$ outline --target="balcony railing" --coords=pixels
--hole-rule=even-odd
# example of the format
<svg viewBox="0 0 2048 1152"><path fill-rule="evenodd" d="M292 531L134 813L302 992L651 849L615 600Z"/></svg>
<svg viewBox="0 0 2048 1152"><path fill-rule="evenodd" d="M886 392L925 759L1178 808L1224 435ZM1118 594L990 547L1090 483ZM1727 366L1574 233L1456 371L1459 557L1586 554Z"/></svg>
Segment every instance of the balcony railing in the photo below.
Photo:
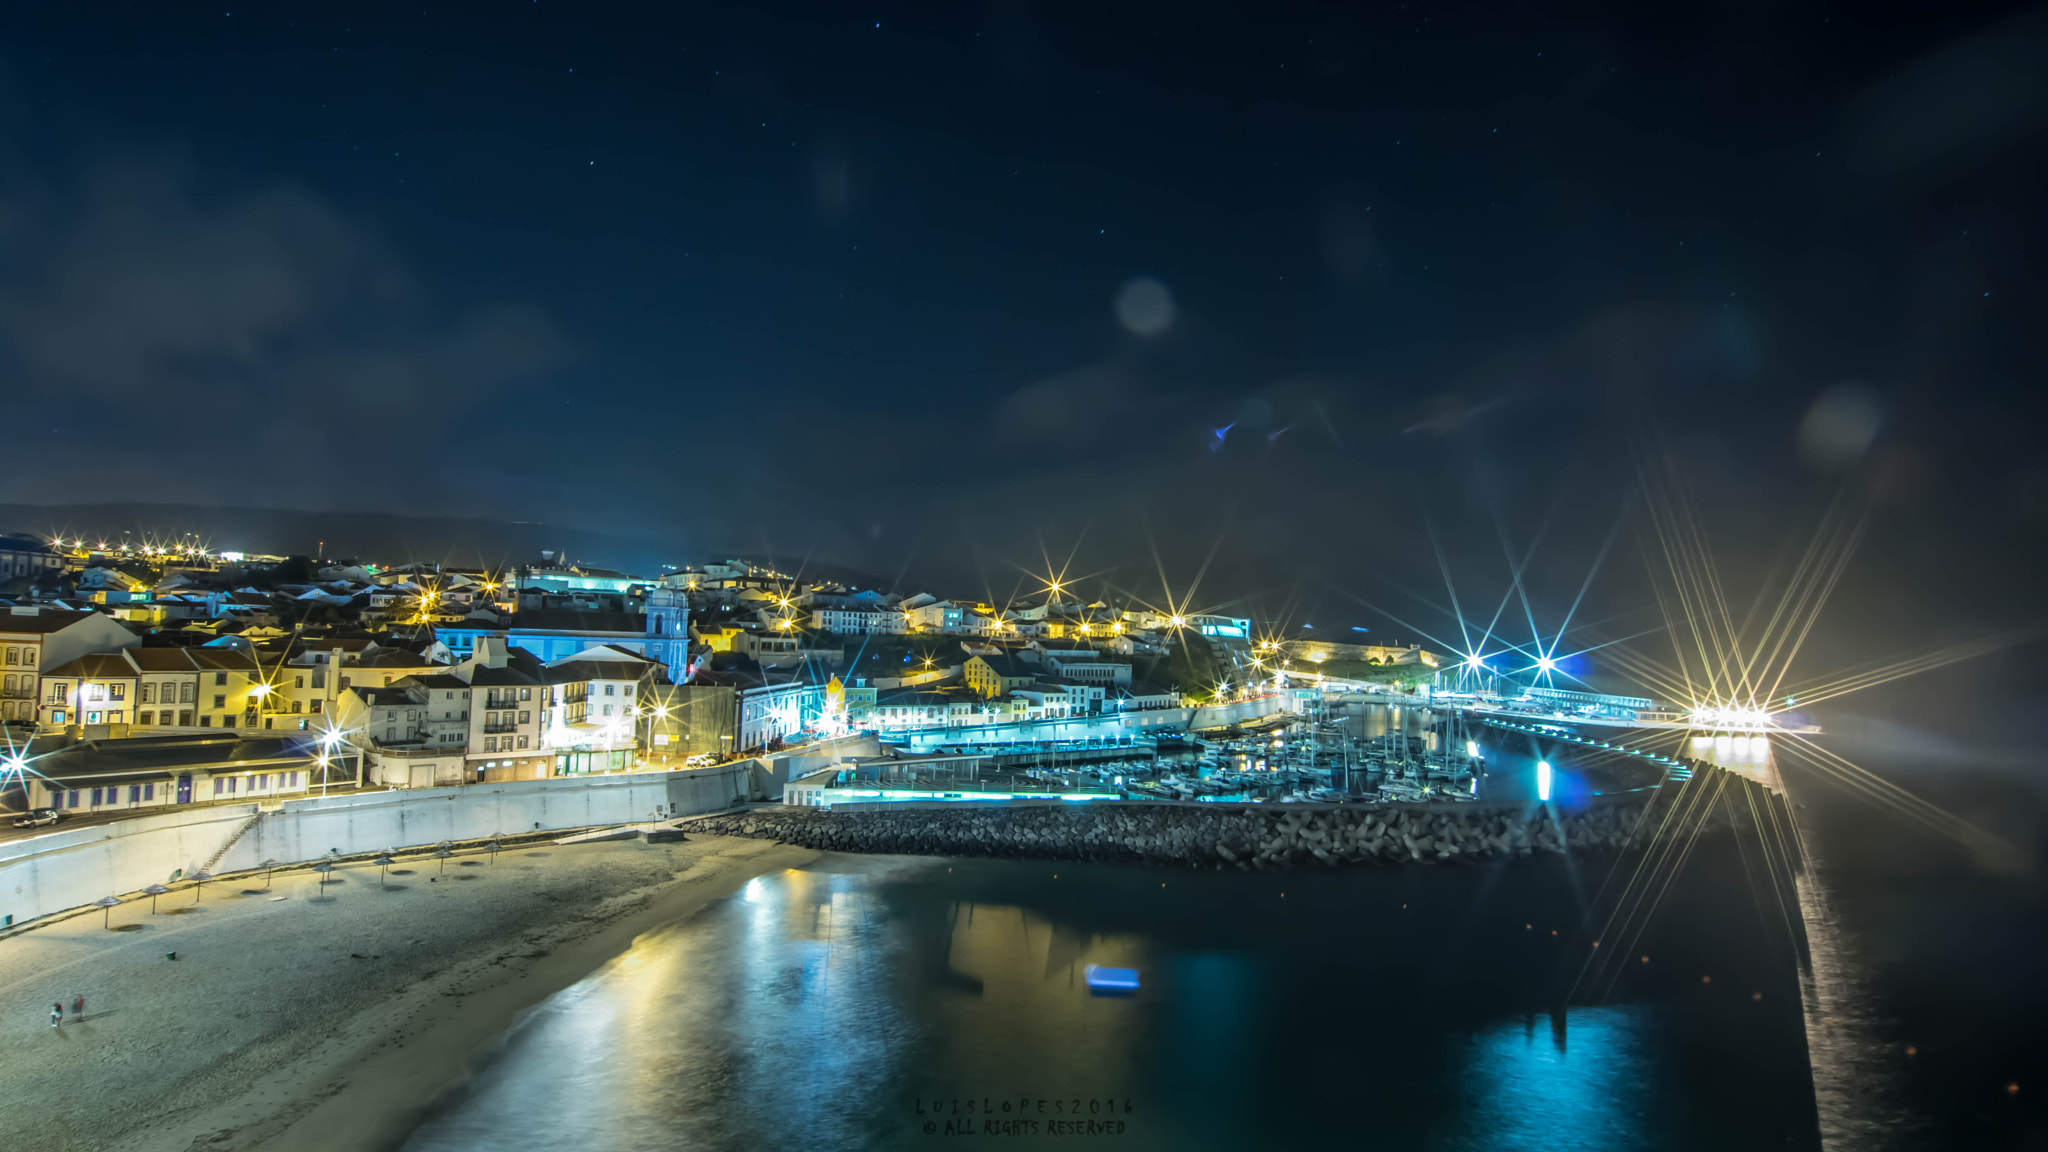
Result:
<svg viewBox="0 0 2048 1152"><path fill-rule="evenodd" d="M501 723L497 724L485 724L481 730L486 734L492 734L513 733L518 731L519 725L512 723Z"/></svg>

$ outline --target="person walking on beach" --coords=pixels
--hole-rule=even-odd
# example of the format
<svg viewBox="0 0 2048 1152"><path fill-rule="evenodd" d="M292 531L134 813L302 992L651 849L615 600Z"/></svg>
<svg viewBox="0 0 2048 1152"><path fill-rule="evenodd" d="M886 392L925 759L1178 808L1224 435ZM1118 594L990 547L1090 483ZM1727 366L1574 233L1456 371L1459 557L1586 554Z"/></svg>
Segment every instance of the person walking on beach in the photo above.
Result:
<svg viewBox="0 0 2048 1152"><path fill-rule="evenodd" d="M74 997L72 1004L72 1014L76 1020L82 1021L85 1011L85 1000L82 994Z"/></svg>
<svg viewBox="0 0 2048 1152"><path fill-rule="evenodd" d="M61 1025L63 1017L63 1006L61 1002L53 1003L51 1014L51 1025L53 1028Z"/></svg>

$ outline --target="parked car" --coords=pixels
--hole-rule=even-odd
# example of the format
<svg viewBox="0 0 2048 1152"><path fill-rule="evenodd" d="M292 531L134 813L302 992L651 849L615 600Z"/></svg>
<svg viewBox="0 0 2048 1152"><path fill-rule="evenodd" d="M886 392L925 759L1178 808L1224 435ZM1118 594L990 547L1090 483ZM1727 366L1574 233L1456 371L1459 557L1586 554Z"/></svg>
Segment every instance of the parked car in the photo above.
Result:
<svg viewBox="0 0 2048 1152"><path fill-rule="evenodd" d="M13 826L17 828L32 828L57 824L62 817L61 813L53 808L39 808L30 810L12 821Z"/></svg>

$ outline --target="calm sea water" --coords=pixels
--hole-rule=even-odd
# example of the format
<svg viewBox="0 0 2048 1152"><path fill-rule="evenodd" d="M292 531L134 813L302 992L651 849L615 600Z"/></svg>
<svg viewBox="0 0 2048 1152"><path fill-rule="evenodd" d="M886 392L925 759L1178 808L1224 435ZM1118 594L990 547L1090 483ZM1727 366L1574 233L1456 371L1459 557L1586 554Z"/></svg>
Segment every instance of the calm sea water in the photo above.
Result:
<svg viewBox="0 0 2048 1152"><path fill-rule="evenodd" d="M824 857L814 868L764 876L727 901L644 941L608 968L536 1009L410 1139L411 1150L943 1148L955 1141L1142 1149L1805 1149L1819 1145L1797 985L1756 906L1734 845L1703 843L1664 900L1656 921L1589 1006L1556 1009L1581 966L1567 941L1607 875L1607 862L1532 860L1487 866L1269 875L1005 862ZM1092 996L1083 975L1088 964L1137 969L1142 987L1130 997Z"/></svg>

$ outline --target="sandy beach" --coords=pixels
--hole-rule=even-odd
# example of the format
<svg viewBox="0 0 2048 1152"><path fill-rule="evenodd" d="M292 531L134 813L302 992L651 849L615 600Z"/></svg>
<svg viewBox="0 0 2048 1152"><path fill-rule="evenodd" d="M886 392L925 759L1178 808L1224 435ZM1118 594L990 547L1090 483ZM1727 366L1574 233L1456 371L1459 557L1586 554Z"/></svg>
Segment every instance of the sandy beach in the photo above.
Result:
<svg viewBox="0 0 2048 1152"><path fill-rule="evenodd" d="M112 909L110 932L97 909L0 940L0 1127L9 1150L377 1149L400 1140L426 1105L463 1075L470 1057L513 1023L520 1012L595 971L645 931L689 916L758 875L801 864L815 853L759 841L704 836L679 845L626 841L560 845L542 842L446 861L404 855L383 884L376 865L352 862L335 871L324 891L309 870L280 871L268 893L261 873L210 882L198 902L189 888L160 899L154 916L147 897ZM66 1005L65 1025L50 1027L50 1006ZM70 1018L71 1000L86 997L84 1019Z"/></svg>

